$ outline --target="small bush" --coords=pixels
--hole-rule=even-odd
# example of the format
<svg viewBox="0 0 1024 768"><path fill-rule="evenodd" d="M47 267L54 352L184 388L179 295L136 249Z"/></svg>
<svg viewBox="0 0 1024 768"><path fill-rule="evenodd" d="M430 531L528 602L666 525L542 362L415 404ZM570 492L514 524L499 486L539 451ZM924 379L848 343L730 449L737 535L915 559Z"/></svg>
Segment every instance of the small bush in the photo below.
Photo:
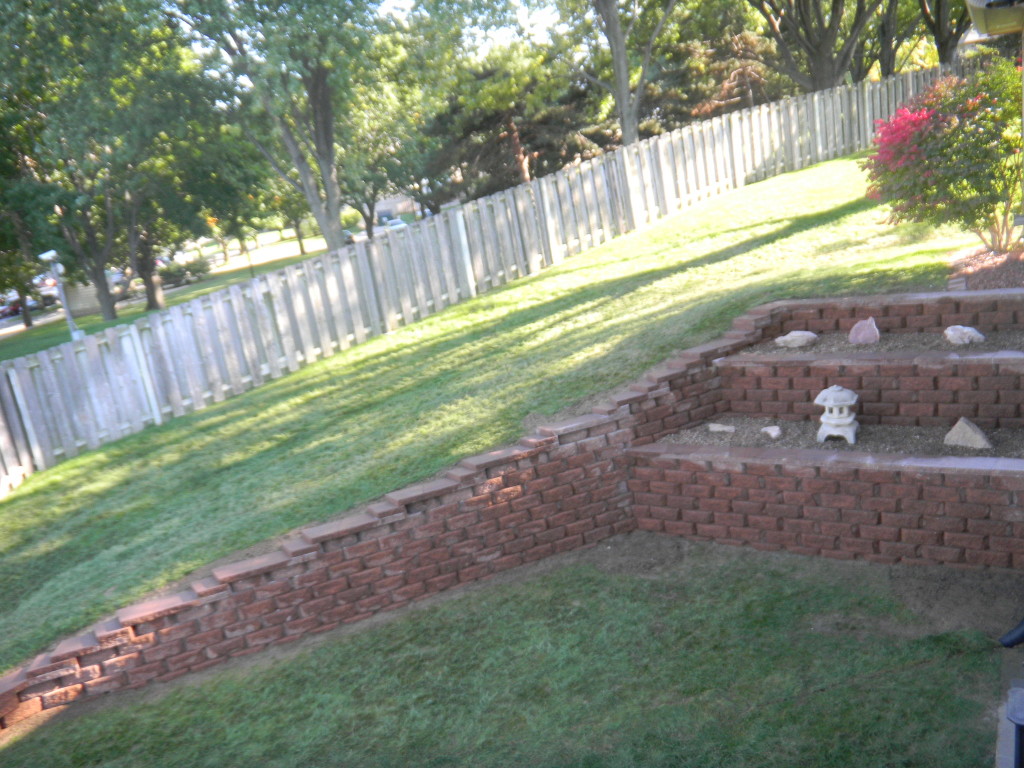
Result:
<svg viewBox="0 0 1024 768"><path fill-rule="evenodd" d="M1019 74L1009 61L997 59L968 80L947 78L937 82L928 91L885 121L880 121L875 138L875 151L864 163L870 179L869 196L890 204L893 222L913 221L939 225L951 223L977 235L988 249L999 252L1009 251L1017 238L1013 220L1021 199L1022 167L1021 142L1021 90Z"/></svg>
<svg viewBox="0 0 1024 768"><path fill-rule="evenodd" d="M340 218L342 227L350 230L354 230L360 227L363 221L362 215L355 208L347 207L341 211Z"/></svg>
<svg viewBox="0 0 1024 768"><path fill-rule="evenodd" d="M209 274L210 270L209 262L205 258L199 257L184 264L172 262L161 268L158 273L164 285L174 287L201 280Z"/></svg>
<svg viewBox="0 0 1024 768"><path fill-rule="evenodd" d="M158 272L163 284L170 287L176 287L185 284L188 280L188 270L186 265L175 262L171 262L165 266L160 268Z"/></svg>
<svg viewBox="0 0 1024 768"><path fill-rule="evenodd" d="M210 264L206 259L200 257L187 262L184 266L188 273L190 279L197 281L201 280L209 274L210 270Z"/></svg>

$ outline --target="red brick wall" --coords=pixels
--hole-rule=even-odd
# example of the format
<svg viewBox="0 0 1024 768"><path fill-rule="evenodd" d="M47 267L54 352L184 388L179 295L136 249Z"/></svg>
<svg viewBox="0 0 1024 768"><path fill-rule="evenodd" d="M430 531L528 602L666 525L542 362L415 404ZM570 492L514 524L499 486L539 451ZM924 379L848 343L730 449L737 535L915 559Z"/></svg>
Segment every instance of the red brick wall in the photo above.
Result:
<svg viewBox="0 0 1024 768"><path fill-rule="evenodd" d="M697 447L679 444L656 444L629 449L632 510L641 529L730 544L843 559L862 559L882 563L915 563L1024 568L1024 460L976 458L945 458L925 459L846 452L839 454L808 450Z"/></svg>
<svg viewBox="0 0 1024 768"><path fill-rule="evenodd" d="M586 416L546 428L515 446L467 459L443 477L393 492L361 514L304 529L270 554L215 569L212 577L196 582L182 592L126 608L81 635L65 641L0 682L0 709L5 727L45 709L88 695L168 680L243 655L406 605L411 601L551 555L587 545L636 527L628 506L623 466L614 466L630 436L628 408L614 414Z"/></svg>
<svg viewBox="0 0 1024 768"><path fill-rule="evenodd" d="M917 383L877 384L878 398L864 403L896 403L896 418L943 418L942 410L912 414L900 406L927 404L923 377L940 389L944 373L922 373L921 362L871 363L858 370L788 369L789 361L758 362L764 371L721 359L757 342L793 329L842 330L872 314L881 328L895 332L940 331L950 324L966 324L987 331L1024 325L1024 290L772 303L745 313L719 341L689 349L653 370L590 414L547 427L516 445L464 460L441 478L392 492L359 514L299 531L271 554L222 567L179 593L125 608L76 637L69 638L0 681L0 728L85 696L167 680L312 633L321 632L514 567L637 528L805 554L1023 568L1024 538L1014 515L1024 516L1024 462L987 461L982 467L960 460L847 461L816 469L794 454L749 455L743 452L698 457L687 447L653 445L658 439L747 402L772 403L770 396L740 397L737 376L755 376L752 392L782 392L773 380L784 376L838 383L855 374L860 388L873 392L869 380L899 377L909 364ZM959 362L952 376L973 376L970 393L1021 381L1017 361ZM979 419L1020 419L1019 401L977 401ZM981 411L980 406L1013 404L1013 415ZM956 398L928 405L968 404ZM790 417L809 415L795 408Z"/></svg>
<svg viewBox="0 0 1024 768"><path fill-rule="evenodd" d="M739 355L719 364L723 393L730 412L787 420L818 419L823 410L812 402L818 393L828 386L839 385L857 392L859 400L856 410L862 424L949 426L964 416L984 428L1024 426L1024 352L993 355L965 354L959 358L943 353L902 353L880 357L869 353L837 360L823 360L820 356L787 354L769 358Z"/></svg>

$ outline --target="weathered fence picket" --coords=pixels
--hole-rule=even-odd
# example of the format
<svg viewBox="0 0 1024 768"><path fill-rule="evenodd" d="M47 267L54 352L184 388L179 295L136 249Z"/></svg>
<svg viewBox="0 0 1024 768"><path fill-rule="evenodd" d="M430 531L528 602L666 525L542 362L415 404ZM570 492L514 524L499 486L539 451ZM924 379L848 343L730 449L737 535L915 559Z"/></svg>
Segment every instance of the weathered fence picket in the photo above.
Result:
<svg viewBox="0 0 1024 768"><path fill-rule="evenodd" d="M222 401L378 335L435 314L446 307L539 270L727 190L870 147L876 123L951 70L945 68L904 74L881 82L863 82L732 112L591 159L511 189L458 206L422 222L303 262L55 348L0 364L0 497L30 474L122 436Z"/></svg>

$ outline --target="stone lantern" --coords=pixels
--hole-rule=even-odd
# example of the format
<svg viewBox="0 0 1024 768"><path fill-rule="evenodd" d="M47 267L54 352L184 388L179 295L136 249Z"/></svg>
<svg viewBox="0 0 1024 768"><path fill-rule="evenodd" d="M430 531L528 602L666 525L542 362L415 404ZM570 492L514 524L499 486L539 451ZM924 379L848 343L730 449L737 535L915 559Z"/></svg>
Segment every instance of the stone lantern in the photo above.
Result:
<svg viewBox="0 0 1024 768"><path fill-rule="evenodd" d="M836 384L818 393L814 403L825 408L825 412L821 417L821 425L817 434L817 442L824 442L827 438L832 436L845 438L849 445L855 444L856 436L859 426L852 411L852 407L858 400L857 393Z"/></svg>

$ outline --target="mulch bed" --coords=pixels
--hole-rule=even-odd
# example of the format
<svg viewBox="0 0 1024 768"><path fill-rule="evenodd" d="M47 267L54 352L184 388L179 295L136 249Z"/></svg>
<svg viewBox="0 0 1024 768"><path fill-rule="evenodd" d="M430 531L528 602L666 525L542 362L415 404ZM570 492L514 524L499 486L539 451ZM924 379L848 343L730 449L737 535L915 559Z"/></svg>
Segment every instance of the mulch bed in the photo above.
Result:
<svg viewBox="0 0 1024 768"><path fill-rule="evenodd" d="M955 254L951 266L951 280L961 278L965 281L967 290L982 290L1024 287L1024 253L1018 251L1007 254L994 253L983 248L979 248Z"/></svg>

